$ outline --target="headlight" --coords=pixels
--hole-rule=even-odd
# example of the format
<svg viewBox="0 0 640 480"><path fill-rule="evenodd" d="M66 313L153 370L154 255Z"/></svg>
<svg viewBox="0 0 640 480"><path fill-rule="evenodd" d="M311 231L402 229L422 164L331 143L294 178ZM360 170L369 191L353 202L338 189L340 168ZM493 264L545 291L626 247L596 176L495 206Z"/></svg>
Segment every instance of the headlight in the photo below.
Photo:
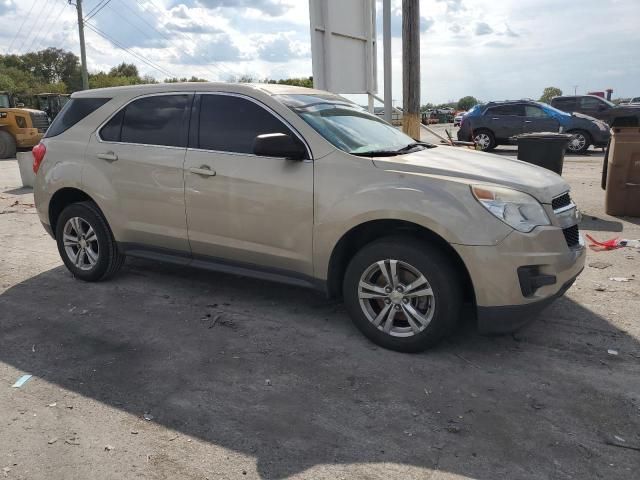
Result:
<svg viewBox="0 0 640 480"><path fill-rule="evenodd" d="M597 122L597 124L600 130L603 131L608 131L609 129L609 125L603 122Z"/></svg>
<svg viewBox="0 0 640 480"><path fill-rule="evenodd" d="M529 232L538 226L549 225L551 224L547 215L541 204L534 198L528 194L507 188L494 186L481 186L478 185L470 187L474 196L488 211L508 225L521 232Z"/></svg>

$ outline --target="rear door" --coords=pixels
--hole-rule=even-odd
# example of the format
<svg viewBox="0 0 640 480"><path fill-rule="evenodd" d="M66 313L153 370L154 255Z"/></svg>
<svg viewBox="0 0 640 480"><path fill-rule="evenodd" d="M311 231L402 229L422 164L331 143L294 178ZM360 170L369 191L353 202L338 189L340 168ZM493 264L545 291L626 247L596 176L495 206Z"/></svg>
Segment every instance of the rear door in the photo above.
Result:
<svg viewBox="0 0 640 480"><path fill-rule="evenodd" d="M524 107L520 104L507 104L491 107L484 113L485 121L485 125L492 130L496 138L503 141L512 136L523 133Z"/></svg>
<svg viewBox="0 0 640 480"><path fill-rule="evenodd" d="M129 249L137 249L140 245L189 254L184 197L183 166L187 143L189 112L193 94L170 93L150 95L134 99L112 116L92 137L87 152L83 180L87 185L94 184L89 190L101 192L102 198L96 199L105 212L117 238Z"/></svg>
<svg viewBox="0 0 640 480"><path fill-rule="evenodd" d="M261 102L243 95L210 92L199 95L194 103L191 131L185 165L185 195L190 244L195 260L200 256L263 267L272 271L280 269L310 275L312 271L313 182L313 162L253 155L253 143L257 135L269 133L285 133L301 139L295 130L281 117Z"/></svg>
<svg viewBox="0 0 640 480"><path fill-rule="evenodd" d="M560 126L559 122L544 111L541 107L534 105L524 105L525 111L525 115L523 125L523 133L540 132L558 132Z"/></svg>

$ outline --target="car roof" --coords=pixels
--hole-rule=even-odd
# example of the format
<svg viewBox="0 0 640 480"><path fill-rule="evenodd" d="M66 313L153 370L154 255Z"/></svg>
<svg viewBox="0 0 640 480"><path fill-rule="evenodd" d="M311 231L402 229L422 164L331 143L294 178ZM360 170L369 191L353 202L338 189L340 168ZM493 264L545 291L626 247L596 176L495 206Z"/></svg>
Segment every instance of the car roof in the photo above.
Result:
<svg viewBox="0 0 640 480"><path fill-rule="evenodd" d="M329 92L310 88L279 84L257 83L202 82L179 82L177 83L163 83L125 86L94 89L79 91L72 94L72 98L85 98L114 97L122 95L140 95L169 92L223 91L238 93L245 93L249 94L257 90L269 95L290 94L328 94Z"/></svg>
<svg viewBox="0 0 640 480"><path fill-rule="evenodd" d="M482 105L487 106L507 105L516 104L528 104L541 105L541 102L538 102L531 99L523 99L519 100L511 100L495 101L491 101L484 104Z"/></svg>

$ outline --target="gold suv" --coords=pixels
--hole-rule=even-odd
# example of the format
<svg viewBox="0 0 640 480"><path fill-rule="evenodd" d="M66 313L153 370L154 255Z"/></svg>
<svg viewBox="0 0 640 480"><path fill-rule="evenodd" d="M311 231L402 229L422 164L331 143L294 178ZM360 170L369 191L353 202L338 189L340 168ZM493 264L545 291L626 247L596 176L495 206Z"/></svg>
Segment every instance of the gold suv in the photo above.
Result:
<svg viewBox="0 0 640 480"><path fill-rule="evenodd" d="M481 331L510 331L568 289L583 267L586 252L577 226L578 214L565 181L554 173L532 165L468 149L418 143L346 99L327 92L290 86L189 83L134 86L77 92L34 150L35 196L39 216L46 230L54 237L65 265L79 280L98 281L115 274L127 256L141 257L317 288L332 296L341 296L358 329L379 345L401 351L420 351L434 344L455 327L464 301L474 305Z"/></svg>

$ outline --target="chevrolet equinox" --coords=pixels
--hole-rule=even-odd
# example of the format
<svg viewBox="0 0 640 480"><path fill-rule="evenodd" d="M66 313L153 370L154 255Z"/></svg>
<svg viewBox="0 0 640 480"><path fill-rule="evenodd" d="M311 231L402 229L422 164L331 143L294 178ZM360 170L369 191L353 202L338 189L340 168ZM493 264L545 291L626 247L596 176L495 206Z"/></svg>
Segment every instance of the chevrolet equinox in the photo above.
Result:
<svg viewBox="0 0 640 480"><path fill-rule="evenodd" d="M119 87L76 92L33 151L37 213L45 229L55 238L63 262L75 277L87 281L99 281L114 275L128 255L318 288L333 297L341 296L356 326L371 340L390 349L408 352L425 350L451 331L459 319L463 303L473 305L481 332L502 332L514 329L569 288L584 266L585 250L577 225L579 216L565 181L555 173L529 164L464 148L419 143L344 98L324 91L279 85L187 83Z"/></svg>

